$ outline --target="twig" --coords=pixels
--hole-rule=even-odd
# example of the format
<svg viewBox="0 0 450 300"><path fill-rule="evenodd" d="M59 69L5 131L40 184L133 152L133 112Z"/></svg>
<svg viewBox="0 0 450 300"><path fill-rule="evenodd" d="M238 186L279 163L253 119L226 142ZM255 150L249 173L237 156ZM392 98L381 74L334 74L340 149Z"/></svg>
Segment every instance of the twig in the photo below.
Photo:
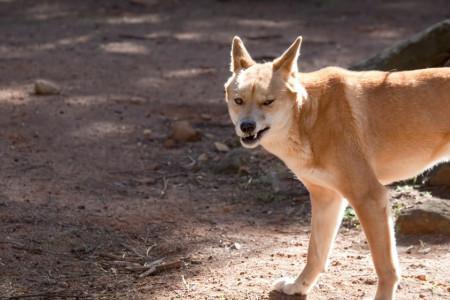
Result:
<svg viewBox="0 0 450 300"><path fill-rule="evenodd" d="M162 257L162 258L156 260L152 262L148 263L145 264L146 267L151 267L159 265L166 259L166 257Z"/></svg>
<svg viewBox="0 0 450 300"><path fill-rule="evenodd" d="M139 278L142 278L147 276L156 274L161 272L170 270L175 269L181 268L183 264L184 263L180 260L177 261L160 265L152 267L148 270L139 275Z"/></svg>
<svg viewBox="0 0 450 300"><path fill-rule="evenodd" d="M168 185L168 180L165 175L164 177L163 175L163 190L162 188L160 195L162 199L165 195L167 191Z"/></svg>
<svg viewBox="0 0 450 300"><path fill-rule="evenodd" d="M190 290L189 284L187 282L184 276L184 275L181 276L182 280L182 281L185 287L187 292L191 291Z"/></svg>
<svg viewBox="0 0 450 300"><path fill-rule="evenodd" d="M140 276L137 277L142 278L148 276L154 273L156 269L156 267L153 267L149 269L138 275Z"/></svg>
<svg viewBox="0 0 450 300"><path fill-rule="evenodd" d="M145 255L142 254L132 247L124 243L121 243L122 246L128 250L136 254L137 256L145 258Z"/></svg>
<svg viewBox="0 0 450 300"><path fill-rule="evenodd" d="M147 248L146 252L146 256L148 257L151 250L156 247L157 244L156 243L152 245Z"/></svg>

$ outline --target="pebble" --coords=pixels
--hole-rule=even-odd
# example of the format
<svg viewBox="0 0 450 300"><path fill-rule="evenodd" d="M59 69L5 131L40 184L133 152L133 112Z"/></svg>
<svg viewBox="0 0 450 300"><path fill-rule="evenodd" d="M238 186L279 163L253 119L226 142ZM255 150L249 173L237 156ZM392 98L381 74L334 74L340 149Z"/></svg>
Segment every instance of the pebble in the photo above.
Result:
<svg viewBox="0 0 450 300"><path fill-rule="evenodd" d="M35 81L34 86L34 91L36 95L55 95L60 94L61 90L59 86L55 83L51 81L42 79L39 79Z"/></svg>

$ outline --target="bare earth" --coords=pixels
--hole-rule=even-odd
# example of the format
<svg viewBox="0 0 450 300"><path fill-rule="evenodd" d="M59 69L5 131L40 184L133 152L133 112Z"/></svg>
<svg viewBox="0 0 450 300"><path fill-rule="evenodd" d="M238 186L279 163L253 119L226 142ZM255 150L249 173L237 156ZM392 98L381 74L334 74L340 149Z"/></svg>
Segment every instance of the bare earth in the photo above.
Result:
<svg viewBox="0 0 450 300"><path fill-rule="evenodd" d="M281 53L299 33L304 37L301 65L303 72L329 65L345 66L369 56L396 41L450 16L450 5L447 0L427 1L284 1L282 5L272 1L145 1L68 1L0 0L0 299L14 299L18 296L39 299L292 299L270 292L272 280L284 275L296 275L304 267L309 231L309 199L304 187L289 175L282 177L280 191L274 192L271 170L288 174L276 160L262 150L243 152L247 160L240 166L240 173L214 170L227 154L216 151L214 145L217 141L239 148L223 102L223 84L228 75L229 45L233 34L242 36L255 58L268 60ZM450 299L450 239L443 237L399 237L399 250L403 277L398 299ZM329 268L312 294L311 299L358 299L372 295L377 284L365 239L358 227L347 224L340 231ZM187 120L202 134L202 141L163 147L173 120ZM398 208L437 195L400 185L391 189ZM32 94L33 81L39 78L51 79L62 87L62 95L38 96ZM139 276L153 266L157 266L149 276ZM205 152L207 160L197 160Z"/></svg>

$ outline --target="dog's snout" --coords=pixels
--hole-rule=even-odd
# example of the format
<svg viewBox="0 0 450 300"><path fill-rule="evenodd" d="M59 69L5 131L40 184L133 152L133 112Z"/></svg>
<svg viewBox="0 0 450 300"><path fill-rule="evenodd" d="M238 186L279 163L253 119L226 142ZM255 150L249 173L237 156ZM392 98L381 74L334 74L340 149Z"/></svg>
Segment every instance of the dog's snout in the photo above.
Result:
<svg viewBox="0 0 450 300"><path fill-rule="evenodd" d="M256 123L253 121L243 121L240 125L242 132L247 133L252 133L256 128Z"/></svg>

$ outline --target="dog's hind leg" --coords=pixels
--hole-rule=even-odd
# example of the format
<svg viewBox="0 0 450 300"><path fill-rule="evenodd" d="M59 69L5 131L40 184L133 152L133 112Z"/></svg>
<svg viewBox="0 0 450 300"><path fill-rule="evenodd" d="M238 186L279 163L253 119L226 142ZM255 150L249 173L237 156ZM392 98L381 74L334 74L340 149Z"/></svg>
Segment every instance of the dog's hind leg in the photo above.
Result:
<svg viewBox="0 0 450 300"><path fill-rule="evenodd" d="M289 295L296 294L301 294L306 295L315 285L321 272L325 271L329 254L343 216L343 212L348 202L335 192L315 185L307 186L309 191L312 205L312 226L306 266L300 275L296 279L290 278L283 278L275 282L274 289Z"/></svg>
<svg viewBox="0 0 450 300"><path fill-rule="evenodd" d="M353 177L352 183L353 189L346 197L355 210L366 235L372 255L373 260L378 277L378 286L375 298L377 300L389 300L394 298L394 294L400 277L395 240L388 196L386 189L368 172L368 174L359 173L358 178Z"/></svg>

